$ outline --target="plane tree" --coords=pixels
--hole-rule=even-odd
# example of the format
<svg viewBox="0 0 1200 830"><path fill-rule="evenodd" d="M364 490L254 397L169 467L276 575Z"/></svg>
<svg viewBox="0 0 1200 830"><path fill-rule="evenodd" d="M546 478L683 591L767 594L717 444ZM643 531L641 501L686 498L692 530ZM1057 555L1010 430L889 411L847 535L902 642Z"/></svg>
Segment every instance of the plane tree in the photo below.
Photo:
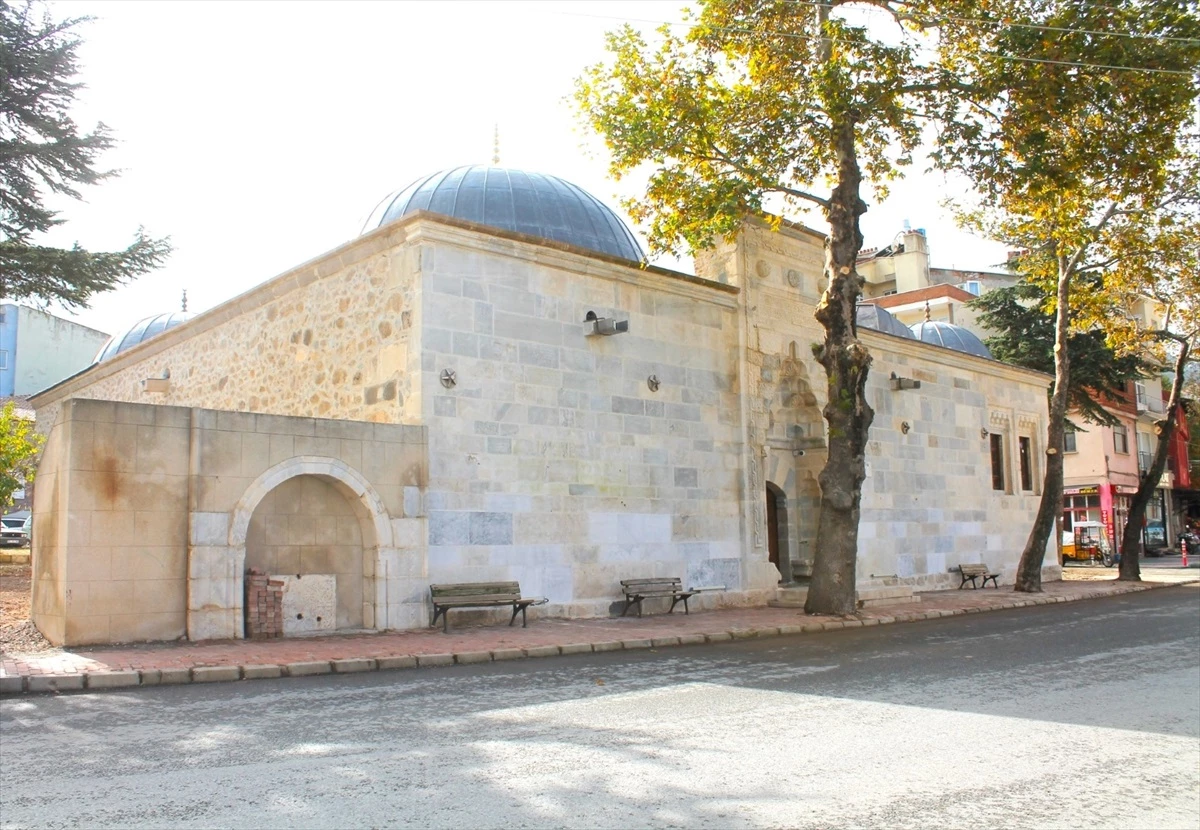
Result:
<svg viewBox="0 0 1200 830"><path fill-rule="evenodd" d="M1061 508L1063 432L1071 387L1070 331L1085 329L1120 305L1110 288L1125 279L1131 283L1146 248L1143 241L1170 227L1177 209L1189 200L1187 169L1195 155L1194 131L1200 63L1200 18L1189 0L1111 0L1103 4L1066 0L1018 0L997 4L980 0L970 16L942 19L941 62L979 93L970 100L951 101L939 120L936 159L942 167L964 173L976 186L976 201L958 206L965 224L1025 252L1018 266L1027 278L1040 283L1050 298L1046 308L1055 314L1054 385L1050 401L1041 503L1018 565L1015 591L1041 591L1041 569L1050 534ZM1077 282L1088 273L1101 276L1103 290L1077 291Z"/></svg>
<svg viewBox="0 0 1200 830"><path fill-rule="evenodd" d="M826 373L827 462L820 474L821 506L806 612L847 615L856 609L855 564L867 435L874 415L864 393L872 356L857 336L856 307L864 283L855 266L863 241L859 220L868 208L865 196L885 192L888 181L901 173L922 139L923 114L933 110L938 96L961 90L962 84L926 56L916 11L932 11L932 4L883 0L813 3L784 0L706 0L678 34L670 25L659 29L653 42L628 25L608 35L609 59L584 71L574 94L584 121L606 141L614 178L650 171L646 193L625 203L633 218L646 223L652 252L697 251L738 232L747 215L765 215L767 201L784 213L817 208L828 222L824 262L825 289L814 314L825 335L812 351Z"/></svg>

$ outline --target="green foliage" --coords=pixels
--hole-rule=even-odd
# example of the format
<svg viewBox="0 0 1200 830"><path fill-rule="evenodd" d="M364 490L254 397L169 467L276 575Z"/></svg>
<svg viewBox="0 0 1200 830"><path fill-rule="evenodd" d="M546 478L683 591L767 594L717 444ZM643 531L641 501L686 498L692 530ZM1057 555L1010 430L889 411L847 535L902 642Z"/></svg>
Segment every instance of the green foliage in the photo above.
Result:
<svg viewBox="0 0 1200 830"><path fill-rule="evenodd" d="M972 301L969 305L980 312L979 321L994 333L986 342L994 357L1001 361L1050 374L1054 373L1055 319L1044 310L1047 298L1041 287L1031 283L1020 284L995 290ZM1068 391L1070 407L1079 410L1087 422L1114 426L1118 421L1100 406L1105 399L1123 394L1127 382L1154 374L1155 366L1137 353L1118 353L1107 344L1108 333L1098 328L1070 333L1067 343L1071 369Z"/></svg>
<svg viewBox="0 0 1200 830"><path fill-rule="evenodd" d="M44 440L42 436L35 432L33 421L17 416L14 404L10 401L0 412L0 508L6 508L12 505L14 492L32 483L36 470L36 461Z"/></svg>
<svg viewBox="0 0 1200 830"><path fill-rule="evenodd" d="M986 235L1027 251L1021 270L1028 277L1052 286L1061 278L1090 271L1105 274L1104 290L1084 292L1073 299L1071 311L1087 323L1121 315L1120 286L1139 282L1153 254L1171 255L1169 239L1193 213L1197 196L1195 119L1200 65L1200 23L1195 4L1186 0L1115 0L1101 4L1071 0L1011 0L999 5L979 0L968 19L945 22L942 64L979 93L971 99L945 100L951 106L941 113L936 155L939 165L965 173L978 188L978 202L961 210L965 222Z"/></svg>
<svg viewBox="0 0 1200 830"><path fill-rule="evenodd" d="M95 169L100 154L114 143L103 123L90 133L81 133L69 114L81 84L76 81L78 40L72 32L84 19L53 20L34 3L16 4L0 1L0 298L62 304L66 307L86 306L90 297L162 265L170 251L169 241L149 238L139 230L133 243L123 251L93 254L77 246L66 251L33 244L33 237L62 223L44 199L50 193L80 198L79 186L95 184L116 174Z"/></svg>
<svg viewBox="0 0 1200 830"><path fill-rule="evenodd" d="M805 203L828 208L828 198L817 191L844 178L834 135L838 125L851 125L857 166L860 162L870 183L880 190L908 163L921 135L921 121L913 105L929 95L938 70L921 66L915 40L901 37L894 45L877 39L865 28L835 18L823 19L816 5L770 0L708 0L683 37L663 26L654 46L629 25L608 36L611 62L593 66L577 81L575 98L588 125L604 138L611 155L611 173L617 178L648 167L649 183L645 196L624 203L636 220L649 223L651 249L676 253L684 246L694 251L736 233L746 215L762 215L764 198L778 195L792 209Z"/></svg>

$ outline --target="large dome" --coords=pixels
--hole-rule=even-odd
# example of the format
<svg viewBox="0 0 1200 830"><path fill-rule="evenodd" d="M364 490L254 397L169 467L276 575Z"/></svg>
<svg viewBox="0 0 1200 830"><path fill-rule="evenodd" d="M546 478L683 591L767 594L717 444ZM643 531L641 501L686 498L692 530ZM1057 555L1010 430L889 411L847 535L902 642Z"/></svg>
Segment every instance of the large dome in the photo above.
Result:
<svg viewBox="0 0 1200 830"><path fill-rule="evenodd" d="M882 307L871 303L859 303L856 307L856 322L858 326L863 327L909 339L914 339L914 334L907 326Z"/></svg>
<svg viewBox="0 0 1200 830"><path fill-rule="evenodd" d="M621 219L609 208L581 188L554 176L498 167L466 166L442 171L417 180L402 190L385 198L368 219L364 232L419 210L424 210L497 228L565 243L640 263L644 256L636 239Z"/></svg>
<svg viewBox="0 0 1200 830"><path fill-rule="evenodd" d="M923 321L910 327L915 338L924 342L989 359L993 359L992 354L980 339L968 329L943 321Z"/></svg>
<svg viewBox="0 0 1200 830"><path fill-rule="evenodd" d="M187 312L172 312L153 316L142 319L125 330L113 335L96 356L94 363L99 363L141 343L152 337L191 319L194 315Z"/></svg>

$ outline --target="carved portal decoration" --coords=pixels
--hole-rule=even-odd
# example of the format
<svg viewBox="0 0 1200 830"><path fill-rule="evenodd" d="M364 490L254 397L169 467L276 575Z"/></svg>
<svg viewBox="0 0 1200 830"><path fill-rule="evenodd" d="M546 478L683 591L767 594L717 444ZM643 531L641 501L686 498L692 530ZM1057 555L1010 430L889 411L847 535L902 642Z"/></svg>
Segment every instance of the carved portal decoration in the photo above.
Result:
<svg viewBox="0 0 1200 830"><path fill-rule="evenodd" d="M759 495L763 485L760 469L759 456L766 451L760 447L752 447L750 456L748 460L751 501L751 518L754 549L759 549L763 547L763 531L764 523L763 512L765 508Z"/></svg>

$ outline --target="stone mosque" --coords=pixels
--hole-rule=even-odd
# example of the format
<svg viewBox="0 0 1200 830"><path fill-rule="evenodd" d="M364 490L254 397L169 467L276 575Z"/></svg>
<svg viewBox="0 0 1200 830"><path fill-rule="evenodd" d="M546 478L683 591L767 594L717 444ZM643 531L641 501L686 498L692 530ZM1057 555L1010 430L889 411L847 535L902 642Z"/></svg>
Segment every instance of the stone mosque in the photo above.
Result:
<svg viewBox="0 0 1200 830"><path fill-rule="evenodd" d="M692 608L757 605L801 595L811 567L819 507L818 475L825 461L824 376L810 349L824 337L812 314L822 290L823 235L801 226L747 220L739 234L696 257L695 275L648 266L637 238L615 212L581 189L552 175L473 165L434 173L382 201L361 235L204 313L150 317L113 338L90 368L34 396L39 428L48 436L34 498L34 622L53 644L239 638L261 631L260 584L282 585L282 635L424 627L430 623L429 584L515 579L525 595L547 599L530 616L593 617L620 613L620 579L669 575L701 590ZM957 585L956 565L983 561L1010 583L1039 502L1048 377L999 363L965 330L934 332L942 345L922 341L880 307L862 307L859 333L874 357L867 393L876 415L870 434L859 537L858 592L863 603ZM1046 579L1057 576L1053 549L1047 549Z"/></svg>

